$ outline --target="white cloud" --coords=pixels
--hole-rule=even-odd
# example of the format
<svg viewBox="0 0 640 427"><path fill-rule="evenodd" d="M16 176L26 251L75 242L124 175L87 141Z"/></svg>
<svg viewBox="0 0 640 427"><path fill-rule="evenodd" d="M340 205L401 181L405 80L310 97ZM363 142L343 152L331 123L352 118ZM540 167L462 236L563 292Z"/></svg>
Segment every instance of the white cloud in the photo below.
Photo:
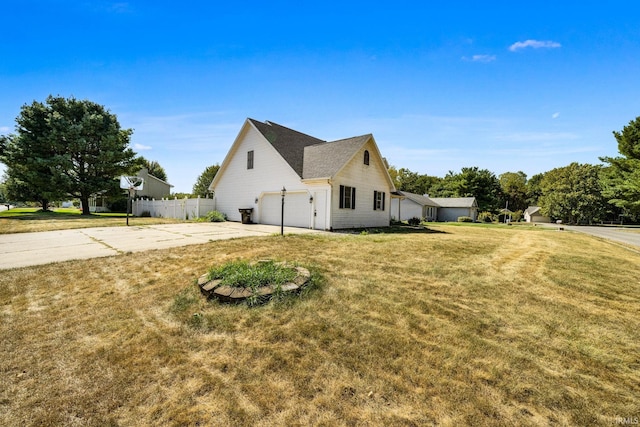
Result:
<svg viewBox="0 0 640 427"><path fill-rule="evenodd" d="M558 112L556 112L552 114L552 119L555 119L559 117L560 115L560 113Z"/></svg>
<svg viewBox="0 0 640 427"><path fill-rule="evenodd" d="M150 146L137 143L136 142L133 146L134 149L140 151L147 151L152 149L152 147Z"/></svg>
<svg viewBox="0 0 640 427"><path fill-rule="evenodd" d="M491 62L496 60L496 56L494 55L474 55L471 57L462 57L463 60L473 62L479 62L486 63Z"/></svg>
<svg viewBox="0 0 640 427"><path fill-rule="evenodd" d="M557 42L551 41L528 40L521 42L520 41L513 44L508 49L513 52L530 47L535 49L544 48L560 48L561 44Z"/></svg>
<svg viewBox="0 0 640 427"><path fill-rule="evenodd" d="M1 128L0 126L0 132L7 132L11 129L10 128L6 126L2 126Z"/></svg>

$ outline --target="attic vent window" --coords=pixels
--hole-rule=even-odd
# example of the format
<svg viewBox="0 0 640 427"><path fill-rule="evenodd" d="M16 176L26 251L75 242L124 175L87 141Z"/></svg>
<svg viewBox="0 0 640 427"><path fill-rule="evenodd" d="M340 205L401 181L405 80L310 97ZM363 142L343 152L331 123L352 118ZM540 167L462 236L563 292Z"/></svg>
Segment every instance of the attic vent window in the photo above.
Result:
<svg viewBox="0 0 640 427"><path fill-rule="evenodd" d="M369 152L370 151L366 150L364 152L364 163L365 165L369 165L370 161L370 157Z"/></svg>
<svg viewBox="0 0 640 427"><path fill-rule="evenodd" d="M247 152L247 169L253 169L254 165L254 151L252 150Z"/></svg>

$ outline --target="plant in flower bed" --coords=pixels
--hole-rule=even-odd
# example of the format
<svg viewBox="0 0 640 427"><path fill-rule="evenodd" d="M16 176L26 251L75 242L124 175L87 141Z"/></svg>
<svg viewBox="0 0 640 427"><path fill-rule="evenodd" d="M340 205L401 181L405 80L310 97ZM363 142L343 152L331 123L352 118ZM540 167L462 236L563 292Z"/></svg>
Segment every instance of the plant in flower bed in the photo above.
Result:
<svg viewBox="0 0 640 427"><path fill-rule="evenodd" d="M244 261L234 261L218 267L212 268L200 283L203 292L217 297L235 301L244 301L251 306L264 302L273 296L279 296L284 292L283 286L287 284L293 284L296 290L305 282L295 284L292 282L297 282L302 270L308 274L308 270L285 263L268 260L251 263Z"/></svg>

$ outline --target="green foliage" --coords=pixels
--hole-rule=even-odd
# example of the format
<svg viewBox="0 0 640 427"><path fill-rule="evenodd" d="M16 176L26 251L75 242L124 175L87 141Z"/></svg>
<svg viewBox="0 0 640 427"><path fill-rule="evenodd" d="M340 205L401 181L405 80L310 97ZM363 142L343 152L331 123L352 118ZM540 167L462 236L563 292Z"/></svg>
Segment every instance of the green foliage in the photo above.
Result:
<svg viewBox="0 0 640 427"><path fill-rule="evenodd" d="M457 218L457 222L473 222L473 219L471 217L465 216L461 216Z"/></svg>
<svg viewBox="0 0 640 427"><path fill-rule="evenodd" d="M568 166L554 169L545 173L540 183L542 195L539 199L542 214L553 219L559 219L567 223L589 223L602 220L606 214L606 200L602 194L602 187L600 177L601 167L588 164L581 164L574 162Z"/></svg>
<svg viewBox="0 0 640 427"><path fill-rule="evenodd" d="M17 134L2 137L2 161L7 165L12 191L20 193L20 200L41 200L45 209L49 201L63 196L80 199L84 214L89 215L89 198L91 194L114 189L117 185L117 177L129 170L134 163L135 153L128 147L132 129L121 129L116 117L102 106L87 100L80 101L75 99L49 96L44 103L34 101L31 105L24 105L16 121Z"/></svg>
<svg viewBox="0 0 640 427"><path fill-rule="evenodd" d="M527 208L528 204L527 200L528 196L527 187L527 175L521 171L516 172L507 172L500 175L499 180L501 191L500 206L507 206L511 210L523 210Z"/></svg>
<svg viewBox="0 0 640 427"><path fill-rule="evenodd" d="M624 157L604 157L600 159L610 165L603 174L603 193L609 202L633 215L640 215L640 116L630 122L626 125L621 132L613 132L618 144L618 151Z"/></svg>
<svg viewBox="0 0 640 427"><path fill-rule="evenodd" d="M293 268L270 260L251 264L246 261L236 261L225 264L219 267L213 268L209 271L209 280L221 279L222 280L219 286L228 286L245 287L253 289L267 285L282 285L293 280L297 276L297 271Z"/></svg>
<svg viewBox="0 0 640 427"><path fill-rule="evenodd" d="M166 172L162 166L156 161L150 161L141 156L136 159L136 163L140 164L140 168L146 168L148 173L153 176L163 181L167 182L167 176ZM134 173L138 172L139 169L132 172Z"/></svg>
<svg viewBox="0 0 640 427"><path fill-rule="evenodd" d="M477 167L463 167L460 173L448 172L443 181L443 194L438 197L475 197L480 211L494 211L500 208L500 201L499 197L501 190L499 179L493 173L486 169L480 169Z"/></svg>
<svg viewBox="0 0 640 427"><path fill-rule="evenodd" d="M223 222L227 221L227 217L224 213L217 211L213 210L215 211L210 211L206 214L206 218L205 216L207 222Z"/></svg>
<svg viewBox="0 0 640 427"><path fill-rule="evenodd" d="M209 186L212 182L220 167L218 164L215 164L206 168L199 176L196 182L193 187L193 194L197 196L205 197L212 192L209 191Z"/></svg>
<svg viewBox="0 0 640 427"><path fill-rule="evenodd" d="M407 220L407 221L409 225L416 226L420 225L422 221L420 218L416 217L413 217Z"/></svg>
<svg viewBox="0 0 640 427"><path fill-rule="evenodd" d="M485 211L478 213L478 221L482 222L489 223L493 222L495 219L495 215L490 212L486 211Z"/></svg>

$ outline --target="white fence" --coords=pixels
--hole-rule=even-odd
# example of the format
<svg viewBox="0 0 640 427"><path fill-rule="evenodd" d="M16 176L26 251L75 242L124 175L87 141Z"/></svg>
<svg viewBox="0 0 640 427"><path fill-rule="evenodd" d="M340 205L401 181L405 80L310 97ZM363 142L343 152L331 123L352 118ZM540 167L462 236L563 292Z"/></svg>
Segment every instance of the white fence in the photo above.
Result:
<svg viewBox="0 0 640 427"><path fill-rule="evenodd" d="M143 212L149 212L152 217L156 217L173 218L185 220L198 218L205 215L210 211L215 210L215 199L199 198L191 199L186 198L182 199L177 198L156 200L152 199L140 199L132 201L132 214L135 216L141 216Z"/></svg>

